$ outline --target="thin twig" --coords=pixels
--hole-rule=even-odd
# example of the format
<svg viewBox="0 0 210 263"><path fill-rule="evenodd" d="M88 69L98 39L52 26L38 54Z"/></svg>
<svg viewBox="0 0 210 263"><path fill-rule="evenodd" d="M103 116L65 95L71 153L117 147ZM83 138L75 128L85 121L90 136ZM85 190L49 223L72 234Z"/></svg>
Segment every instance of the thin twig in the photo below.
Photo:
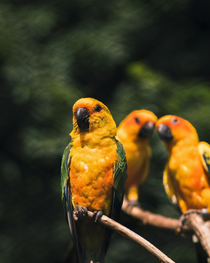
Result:
<svg viewBox="0 0 210 263"><path fill-rule="evenodd" d="M118 223L115 221L104 215L100 218L99 223L100 223L116 232L126 238L134 242L146 250L160 262L165 263L174 263L174 261L169 258L162 252L149 242L142 237L138 235L134 232ZM88 212L88 217L92 217L93 215L93 213L89 211Z"/></svg>

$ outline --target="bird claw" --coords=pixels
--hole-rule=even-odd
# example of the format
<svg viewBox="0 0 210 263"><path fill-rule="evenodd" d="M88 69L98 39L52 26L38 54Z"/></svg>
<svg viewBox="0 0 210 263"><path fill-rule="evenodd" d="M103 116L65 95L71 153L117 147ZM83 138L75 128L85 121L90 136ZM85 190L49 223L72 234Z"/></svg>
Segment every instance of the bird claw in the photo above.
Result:
<svg viewBox="0 0 210 263"><path fill-rule="evenodd" d="M132 207L137 207L141 209L140 202L139 204L138 200L128 200L127 197L124 196L124 199L126 203L126 207L128 210L132 210L134 208Z"/></svg>
<svg viewBox="0 0 210 263"><path fill-rule="evenodd" d="M210 215L208 212L208 209L200 209L202 210L196 209L189 209L189 210L185 212L185 213L180 216L179 223L180 228L182 228L186 220L188 219L189 215L194 213L198 214L202 216L203 220L205 220L205 217Z"/></svg>
<svg viewBox="0 0 210 263"><path fill-rule="evenodd" d="M99 220L102 216L103 215L103 211L101 210L97 210L99 211L94 211L93 213L93 217L92 217L96 225L97 225Z"/></svg>
<svg viewBox="0 0 210 263"><path fill-rule="evenodd" d="M74 210L73 215L75 221L81 220L88 215L88 209L86 207L82 206L75 206Z"/></svg>
<svg viewBox="0 0 210 263"><path fill-rule="evenodd" d="M139 207L140 209L140 205L138 201L139 200L132 200L128 201L128 207L132 208L135 207Z"/></svg>

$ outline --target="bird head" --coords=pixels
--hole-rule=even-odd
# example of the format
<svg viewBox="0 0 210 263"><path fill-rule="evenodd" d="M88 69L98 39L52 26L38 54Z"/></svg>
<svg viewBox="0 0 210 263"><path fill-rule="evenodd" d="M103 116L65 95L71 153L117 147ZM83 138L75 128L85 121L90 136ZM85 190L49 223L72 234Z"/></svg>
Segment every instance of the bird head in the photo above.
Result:
<svg viewBox="0 0 210 263"><path fill-rule="evenodd" d="M118 136L121 137L126 137L134 141L146 140L148 141L151 137L152 136L157 118L153 112L146 110L142 109L144 110L136 110L130 113L120 124L118 128Z"/></svg>
<svg viewBox="0 0 210 263"><path fill-rule="evenodd" d="M162 117L157 121L156 125L156 129L160 138L161 138L169 150L169 152L171 148L178 143L183 143L187 144L189 142L190 144L197 143L198 143L198 136L196 131L192 124L186 120L180 117L171 115L167 115Z"/></svg>
<svg viewBox="0 0 210 263"><path fill-rule="evenodd" d="M108 108L101 102L95 99L91 98L81 98L74 104L73 109L73 130L71 134L71 136L73 136L77 134L82 134L95 132L97 134L101 134L101 136L115 136L116 132L116 125Z"/></svg>

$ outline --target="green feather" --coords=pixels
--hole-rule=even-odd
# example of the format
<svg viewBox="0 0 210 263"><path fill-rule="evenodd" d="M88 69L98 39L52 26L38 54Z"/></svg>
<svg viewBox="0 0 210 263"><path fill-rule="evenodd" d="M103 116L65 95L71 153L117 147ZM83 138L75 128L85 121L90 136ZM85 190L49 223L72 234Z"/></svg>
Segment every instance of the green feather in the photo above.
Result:
<svg viewBox="0 0 210 263"><path fill-rule="evenodd" d="M198 146L199 152L203 166L207 173L208 173L208 174L210 178L210 145L208 143L204 142L200 142Z"/></svg>
<svg viewBox="0 0 210 263"><path fill-rule="evenodd" d="M64 191L64 188L66 184L68 177L69 171L70 155L70 151L72 146L70 142L66 148L65 148L62 159L61 168L61 183L62 197L63 200Z"/></svg>
<svg viewBox="0 0 210 263"><path fill-rule="evenodd" d="M117 145L118 162L117 163L115 166L114 185L115 190L116 188L118 198L121 203L123 200L124 190L125 184L127 177L127 167L126 156L124 148L122 144L118 141L116 141Z"/></svg>

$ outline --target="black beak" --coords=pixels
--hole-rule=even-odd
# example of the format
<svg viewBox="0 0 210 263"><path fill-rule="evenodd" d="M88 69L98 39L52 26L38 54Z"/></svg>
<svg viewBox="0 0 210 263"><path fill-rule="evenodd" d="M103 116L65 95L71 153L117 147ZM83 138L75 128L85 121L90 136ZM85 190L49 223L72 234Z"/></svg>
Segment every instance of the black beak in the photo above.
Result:
<svg viewBox="0 0 210 263"><path fill-rule="evenodd" d="M162 140L169 141L173 140L173 136L170 129L167 125L161 124L160 124L157 129L159 135L161 139Z"/></svg>
<svg viewBox="0 0 210 263"><path fill-rule="evenodd" d="M86 108L78 108L76 111L76 118L78 126L80 130L85 130L89 129L89 116L88 112Z"/></svg>
<svg viewBox="0 0 210 263"><path fill-rule="evenodd" d="M155 124L153 122L149 121L150 122L146 122L142 128L140 129L139 133L139 137L146 138L151 138L152 135L155 127Z"/></svg>

